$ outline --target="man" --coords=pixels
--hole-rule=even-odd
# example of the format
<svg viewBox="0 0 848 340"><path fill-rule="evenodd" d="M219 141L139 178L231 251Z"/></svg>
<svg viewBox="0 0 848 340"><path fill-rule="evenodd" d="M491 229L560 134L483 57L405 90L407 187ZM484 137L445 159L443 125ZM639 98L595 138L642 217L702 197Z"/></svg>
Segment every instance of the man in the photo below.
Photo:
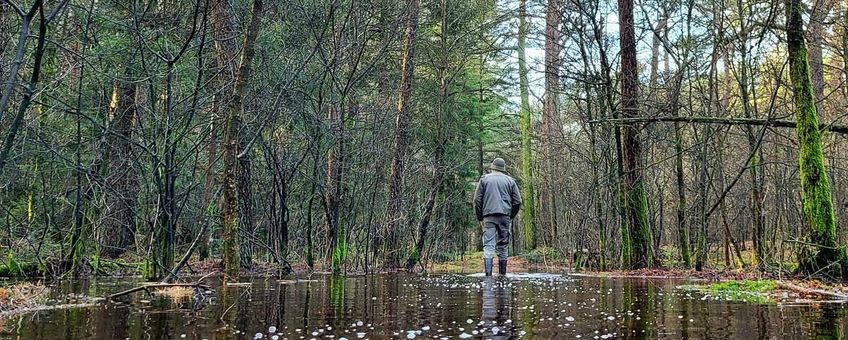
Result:
<svg viewBox="0 0 848 340"><path fill-rule="evenodd" d="M496 249L499 260L499 273L505 276L507 268L507 261L511 222L520 210L521 202L520 194L515 180L507 174L505 161L501 158L495 158L489 168L492 172L481 177L477 185L474 200L474 206L477 219L482 223L483 233L482 237L484 257L484 267L486 276L492 276L493 260Z"/></svg>

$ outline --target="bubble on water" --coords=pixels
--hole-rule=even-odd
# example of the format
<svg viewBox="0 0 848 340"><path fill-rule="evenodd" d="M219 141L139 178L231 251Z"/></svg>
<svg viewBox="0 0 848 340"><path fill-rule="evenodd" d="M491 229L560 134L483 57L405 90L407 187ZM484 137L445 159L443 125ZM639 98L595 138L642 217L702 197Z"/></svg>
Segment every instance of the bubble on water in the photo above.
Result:
<svg viewBox="0 0 848 340"><path fill-rule="evenodd" d="M261 333L257 333L254 335L254 339L261 339L265 336Z"/></svg>
<svg viewBox="0 0 848 340"><path fill-rule="evenodd" d="M468 334L464 332L459 335L459 338L464 339L470 338L473 336L469 334Z"/></svg>
<svg viewBox="0 0 848 340"><path fill-rule="evenodd" d="M276 333L277 329L275 326L270 326L268 329L268 333Z"/></svg>
<svg viewBox="0 0 848 340"><path fill-rule="evenodd" d="M569 322L574 322L575 320L575 318L571 316L569 316L564 319Z"/></svg>
<svg viewBox="0 0 848 340"><path fill-rule="evenodd" d="M473 320L471 319L469 319L465 322L468 324L472 324L473 322Z"/></svg>
<svg viewBox="0 0 848 340"><path fill-rule="evenodd" d="M423 326L422 329L424 331L429 331L431 329L430 326Z"/></svg>
<svg viewBox="0 0 848 340"><path fill-rule="evenodd" d="M356 334L357 338L359 338L360 339L365 337L366 335L366 333L360 332Z"/></svg>

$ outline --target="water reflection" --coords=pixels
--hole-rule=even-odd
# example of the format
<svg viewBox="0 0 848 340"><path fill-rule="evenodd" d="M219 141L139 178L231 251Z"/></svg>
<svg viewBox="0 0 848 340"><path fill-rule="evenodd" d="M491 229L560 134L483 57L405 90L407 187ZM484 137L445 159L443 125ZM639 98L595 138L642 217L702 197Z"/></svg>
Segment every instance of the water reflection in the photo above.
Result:
<svg viewBox="0 0 848 340"><path fill-rule="evenodd" d="M481 321L484 331L480 334L487 339L509 339L512 333L511 329L512 321L509 317L511 313L509 291L507 288L510 282L504 279L497 279L489 277L484 280L481 292Z"/></svg>
<svg viewBox="0 0 848 340"><path fill-rule="evenodd" d="M198 306L189 301L181 303L139 294L127 303L110 303L91 308L51 311L17 316L0 321L0 339L180 339L213 339L252 338L258 333L266 338L276 334L281 338L368 338L372 339L405 338L410 334L424 338L471 336L488 339L610 338L646 339L651 338L733 338L754 339L799 338L842 339L847 318L845 306L833 304L812 305L754 305L709 299L699 294L675 288L680 281L595 278L570 279L550 276L522 276L488 278L453 275L416 276L400 274L353 277L316 276L311 279L255 280L251 286L223 287L216 282L214 299ZM101 296L137 284L132 282L101 282L64 283L59 289Z"/></svg>

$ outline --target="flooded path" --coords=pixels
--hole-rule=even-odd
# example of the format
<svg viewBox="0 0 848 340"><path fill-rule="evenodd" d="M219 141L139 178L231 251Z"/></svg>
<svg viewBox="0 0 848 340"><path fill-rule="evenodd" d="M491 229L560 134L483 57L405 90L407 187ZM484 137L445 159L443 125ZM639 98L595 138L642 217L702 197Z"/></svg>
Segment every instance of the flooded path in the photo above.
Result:
<svg viewBox="0 0 848 340"><path fill-rule="evenodd" d="M425 338L524 339L691 338L737 339L839 337L848 322L848 309L842 305L751 304L731 302L676 288L687 281L673 280L576 277L538 274L515 275L505 278L443 274L427 276L384 274L343 278L320 275L282 280L254 280L250 286L221 287L220 282L213 282L215 293L205 300L177 302L140 293L123 303L100 303L98 307L38 312L0 319L0 339L255 339L352 339ZM79 283L61 288L66 291L101 296L134 286L136 282L101 281L94 283Z"/></svg>

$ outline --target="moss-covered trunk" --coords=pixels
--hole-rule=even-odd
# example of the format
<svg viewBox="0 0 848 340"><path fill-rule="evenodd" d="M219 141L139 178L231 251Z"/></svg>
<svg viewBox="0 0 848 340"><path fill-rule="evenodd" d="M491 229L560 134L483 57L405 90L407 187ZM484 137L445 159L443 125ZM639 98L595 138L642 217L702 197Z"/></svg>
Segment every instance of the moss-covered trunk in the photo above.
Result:
<svg viewBox="0 0 848 340"><path fill-rule="evenodd" d="M226 106L226 127L223 142L223 156L224 160L223 181L223 262L226 278L237 278L240 267L239 234L239 198L237 194L237 178L238 156L242 145L240 131L243 112L243 98L249 77L252 60L255 54L255 43L258 35L263 5L261 0L254 0L251 12L252 19L249 26L243 43L239 66L235 78L234 87Z"/></svg>
<svg viewBox="0 0 848 340"><path fill-rule="evenodd" d="M343 179L345 143L344 131L344 113L338 105L333 105L328 112L328 121L331 125L332 134L336 139L327 154L327 170L325 194L326 214L325 218L328 232L328 243L330 247L331 269L334 274L341 274L347 253L347 238L345 226L340 222L342 198L344 187Z"/></svg>
<svg viewBox="0 0 848 340"><path fill-rule="evenodd" d="M833 205L830 186L824 164L821 138L810 73L802 19L804 8L801 0L787 0L787 39L790 74L796 110L797 131L800 148L800 179L805 227L809 232L809 246L802 246L798 256L800 273L844 277L846 261L844 249L837 244Z"/></svg>
<svg viewBox="0 0 848 340"><path fill-rule="evenodd" d="M522 234L523 250L535 249L534 239L535 235L535 184L532 163L531 138L531 113L529 101L529 89L528 70L526 60L526 39L528 27L526 8L526 0L519 0L518 15L519 20L518 35L518 54L520 101L520 124L521 146L522 202Z"/></svg>
<svg viewBox="0 0 848 340"><path fill-rule="evenodd" d="M631 248L633 257L628 266L632 269L653 267L653 241L648 216L647 198L645 191L642 163L641 128L636 125L630 125L624 128L622 151L624 171L624 186L623 186ZM633 8L633 0L619 0L621 63L621 97L620 110L624 118L631 118L638 117L639 113L638 100L639 90Z"/></svg>

